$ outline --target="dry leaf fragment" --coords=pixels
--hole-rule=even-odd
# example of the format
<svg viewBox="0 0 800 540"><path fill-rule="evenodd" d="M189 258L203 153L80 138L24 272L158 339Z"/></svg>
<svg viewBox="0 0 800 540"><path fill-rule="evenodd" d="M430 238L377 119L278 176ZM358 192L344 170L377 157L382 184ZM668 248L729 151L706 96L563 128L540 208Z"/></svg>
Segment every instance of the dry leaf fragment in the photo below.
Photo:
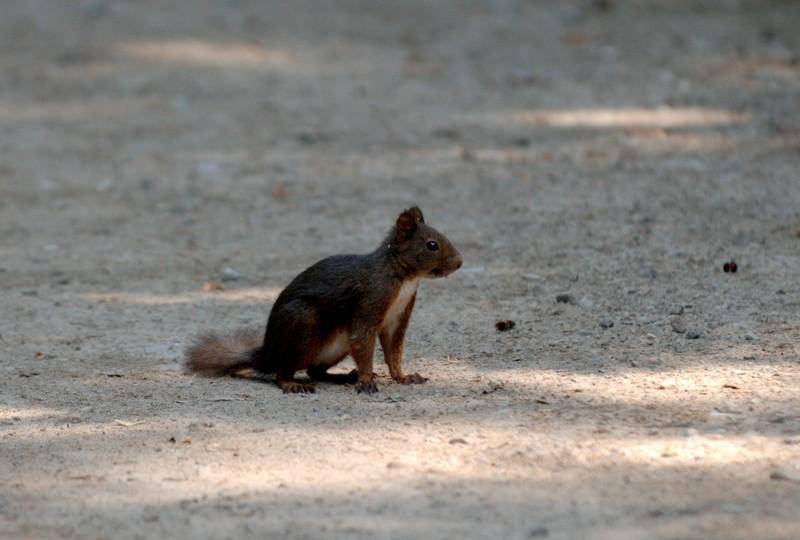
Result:
<svg viewBox="0 0 800 540"><path fill-rule="evenodd" d="M115 419L115 423L123 427L132 427L138 425L144 424L144 421L128 421L117 419Z"/></svg>

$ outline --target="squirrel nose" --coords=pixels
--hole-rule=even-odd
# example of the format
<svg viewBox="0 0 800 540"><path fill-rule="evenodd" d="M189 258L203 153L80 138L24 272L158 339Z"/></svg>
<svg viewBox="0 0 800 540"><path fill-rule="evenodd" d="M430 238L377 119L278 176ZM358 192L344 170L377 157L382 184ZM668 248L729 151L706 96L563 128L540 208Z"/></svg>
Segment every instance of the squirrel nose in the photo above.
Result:
<svg viewBox="0 0 800 540"><path fill-rule="evenodd" d="M462 267L463 261L461 257L459 256L458 256L455 261L455 263L456 269L458 269Z"/></svg>

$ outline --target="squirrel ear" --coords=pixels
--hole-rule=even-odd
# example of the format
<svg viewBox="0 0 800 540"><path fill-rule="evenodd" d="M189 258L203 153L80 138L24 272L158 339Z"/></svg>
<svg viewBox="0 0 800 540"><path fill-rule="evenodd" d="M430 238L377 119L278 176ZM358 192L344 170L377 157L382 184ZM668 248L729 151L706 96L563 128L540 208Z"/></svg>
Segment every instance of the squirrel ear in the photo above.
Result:
<svg viewBox="0 0 800 540"><path fill-rule="evenodd" d="M421 210L415 205L408 209L406 212L411 213L414 217L416 223L424 223L424 218Z"/></svg>
<svg viewBox="0 0 800 540"><path fill-rule="evenodd" d="M403 212L397 219L396 224L396 228L398 232L405 233L409 233L413 232L416 228L416 222L413 217L407 212Z"/></svg>
<svg viewBox="0 0 800 540"><path fill-rule="evenodd" d="M396 226L398 231L405 233L410 233L414 231L419 223L424 223L424 219L422 213L418 207L415 206L402 212L397 219Z"/></svg>

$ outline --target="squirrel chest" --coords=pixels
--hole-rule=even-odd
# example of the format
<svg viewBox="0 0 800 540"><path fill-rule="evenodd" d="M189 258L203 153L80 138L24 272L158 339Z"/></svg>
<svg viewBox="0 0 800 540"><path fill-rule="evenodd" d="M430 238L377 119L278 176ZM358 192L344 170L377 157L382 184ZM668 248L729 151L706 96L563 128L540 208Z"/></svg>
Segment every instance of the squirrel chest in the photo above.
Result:
<svg viewBox="0 0 800 540"><path fill-rule="evenodd" d="M419 281L419 278L416 278L404 281L396 297L389 306L381 324L381 330L385 328L390 330L393 330L409 303L416 293Z"/></svg>

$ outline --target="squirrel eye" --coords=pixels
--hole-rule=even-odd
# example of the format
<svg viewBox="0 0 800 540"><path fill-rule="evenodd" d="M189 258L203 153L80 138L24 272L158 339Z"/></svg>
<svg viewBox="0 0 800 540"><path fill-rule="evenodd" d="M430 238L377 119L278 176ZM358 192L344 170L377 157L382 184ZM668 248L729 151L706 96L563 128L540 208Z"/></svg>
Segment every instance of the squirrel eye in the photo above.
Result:
<svg viewBox="0 0 800 540"><path fill-rule="evenodd" d="M430 240L426 242L426 246L428 250L432 251L436 251L440 248L437 242L433 240Z"/></svg>

